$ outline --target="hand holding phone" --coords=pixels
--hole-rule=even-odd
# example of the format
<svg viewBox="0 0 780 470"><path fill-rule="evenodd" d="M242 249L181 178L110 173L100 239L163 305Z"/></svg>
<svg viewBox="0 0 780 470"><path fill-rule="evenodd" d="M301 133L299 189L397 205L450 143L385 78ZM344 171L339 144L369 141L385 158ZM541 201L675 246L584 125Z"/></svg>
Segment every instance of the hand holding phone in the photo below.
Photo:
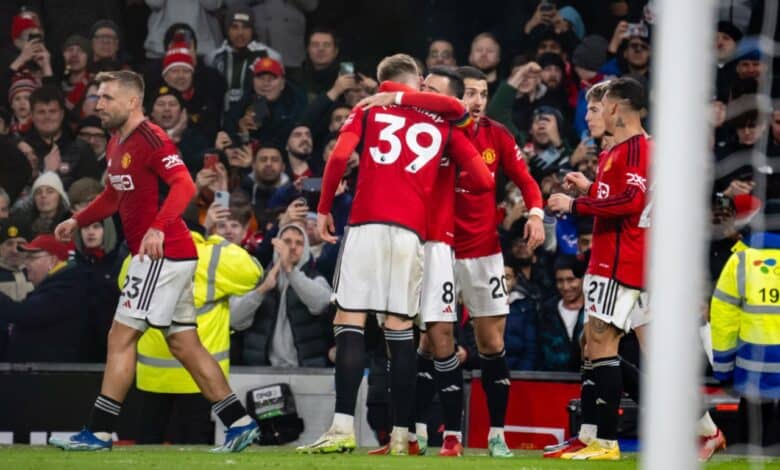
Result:
<svg viewBox="0 0 780 470"><path fill-rule="evenodd" d="M225 208L229 208L230 200L230 194L225 191L216 191L214 194L214 203L220 206Z"/></svg>
<svg viewBox="0 0 780 470"><path fill-rule="evenodd" d="M216 170L216 166L219 161L219 156L215 153L205 153L204 156L204 163L203 168L211 170Z"/></svg>

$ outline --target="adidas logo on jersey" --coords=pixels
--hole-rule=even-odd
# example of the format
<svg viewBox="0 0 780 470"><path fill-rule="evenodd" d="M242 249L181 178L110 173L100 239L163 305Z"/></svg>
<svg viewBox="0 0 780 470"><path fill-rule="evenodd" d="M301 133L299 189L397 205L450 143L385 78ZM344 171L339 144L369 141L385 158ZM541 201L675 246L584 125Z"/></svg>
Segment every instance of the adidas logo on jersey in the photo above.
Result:
<svg viewBox="0 0 780 470"><path fill-rule="evenodd" d="M451 305L448 304L442 311L442 313L449 313L449 314L453 313L453 309L452 309Z"/></svg>
<svg viewBox="0 0 780 470"><path fill-rule="evenodd" d="M128 299L121 305L125 308L130 309L132 308L132 304L130 300Z"/></svg>
<svg viewBox="0 0 780 470"><path fill-rule="evenodd" d="M598 405L606 405L607 403L606 401L601 398L597 398L595 402L597 406Z"/></svg>

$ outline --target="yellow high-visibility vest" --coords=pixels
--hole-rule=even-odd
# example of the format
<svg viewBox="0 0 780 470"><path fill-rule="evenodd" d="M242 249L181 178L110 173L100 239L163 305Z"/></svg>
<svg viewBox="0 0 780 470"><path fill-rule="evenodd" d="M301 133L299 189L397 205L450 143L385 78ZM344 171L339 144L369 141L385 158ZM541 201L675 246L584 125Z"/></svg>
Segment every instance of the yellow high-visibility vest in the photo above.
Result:
<svg viewBox="0 0 780 470"><path fill-rule="evenodd" d="M711 301L710 315L713 351L713 369L715 377L721 380L734 380L734 389L743 396L778 399L780 395L780 246L761 249L747 248L732 255L723 269Z"/></svg>
<svg viewBox="0 0 780 470"><path fill-rule="evenodd" d="M193 231L193 237L199 257L194 279L194 303L197 315L197 331L203 345L218 362L227 379L229 372L230 337L230 321L229 298L246 294L255 288L262 275L262 266L241 247L231 243L216 235L206 238ZM200 393L199 388L180 362L171 355L162 331L150 327L138 341L136 376L137 387L141 390L158 393ZM118 278L122 280L129 264L128 257Z"/></svg>

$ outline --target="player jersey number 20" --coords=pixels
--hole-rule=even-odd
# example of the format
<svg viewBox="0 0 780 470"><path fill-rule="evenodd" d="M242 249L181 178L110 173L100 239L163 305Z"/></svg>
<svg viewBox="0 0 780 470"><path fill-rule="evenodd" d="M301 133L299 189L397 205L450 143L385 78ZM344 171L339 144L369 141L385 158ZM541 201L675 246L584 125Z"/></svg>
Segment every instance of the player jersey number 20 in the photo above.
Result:
<svg viewBox="0 0 780 470"><path fill-rule="evenodd" d="M372 159L378 164L387 165L395 163L400 156L403 148L402 138L407 146L417 157L406 166L405 170L411 173L416 173L440 153L442 142L442 135L438 128L429 123L415 123L406 129L406 118L386 113L376 113L373 119L378 123L387 124L380 132L378 137L380 141L388 142L389 148L388 152L382 152L377 145L369 148ZM418 141L418 137L423 134L427 134L430 138L430 143L422 146Z"/></svg>

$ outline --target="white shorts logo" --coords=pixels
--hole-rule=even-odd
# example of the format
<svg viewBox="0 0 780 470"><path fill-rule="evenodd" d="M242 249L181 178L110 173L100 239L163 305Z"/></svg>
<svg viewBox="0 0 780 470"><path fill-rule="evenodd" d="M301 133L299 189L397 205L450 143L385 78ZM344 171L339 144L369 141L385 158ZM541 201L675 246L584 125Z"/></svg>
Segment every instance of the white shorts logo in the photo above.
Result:
<svg viewBox="0 0 780 470"><path fill-rule="evenodd" d="M121 174L123 175L113 175L109 174L109 180L113 188L119 191L131 191L135 189L133 180L131 175Z"/></svg>
<svg viewBox="0 0 780 470"><path fill-rule="evenodd" d="M185 165L181 159L178 154L173 154L167 156L162 159L163 160L165 169L170 169L180 165Z"/></svg>
<svg viewBox="0 0 780 470"><path fill-rule="evenodd" d="M598 185L597 194L597 198L600 199L604 199L608 197L610 193L610 187L607 183L599 182Z"/></svg>

